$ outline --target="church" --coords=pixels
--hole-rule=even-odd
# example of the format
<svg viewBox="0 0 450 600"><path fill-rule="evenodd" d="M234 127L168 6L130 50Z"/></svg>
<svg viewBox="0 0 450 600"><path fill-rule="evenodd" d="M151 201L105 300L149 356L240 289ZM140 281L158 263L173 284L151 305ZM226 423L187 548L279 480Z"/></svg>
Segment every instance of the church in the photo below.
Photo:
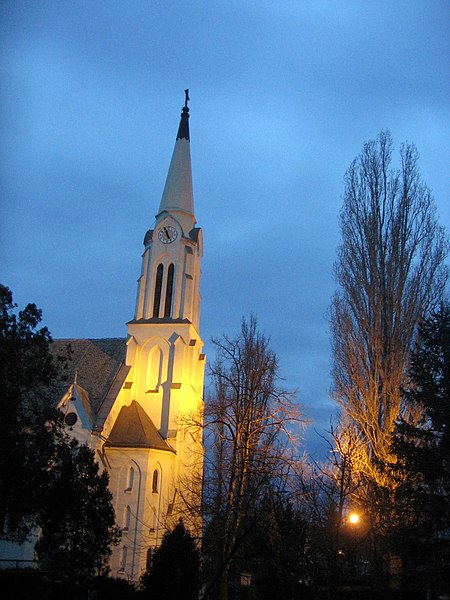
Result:
<svg viewBox="0 0 450 600"><path fill-rule="evenodd" d="M68 378L64 389L60 389L58 408L64 413L64 421L70 435L94 449L100 466L108 471L117 524L122 528L122 538L111 558L111 575L137 581L145 569L152 552L160 543L163 536L181 517L193 535L201 536L200 504L203 461L202 422L205 357L199 332L201 259L203 250L201 229L197 227L194 212L190 148L188 90L182 112L170 166L154 226L145 233L142 260L134 318L128 322L126 339L79 339L54 341L52 351L59 353L69 346Z"/></svg>

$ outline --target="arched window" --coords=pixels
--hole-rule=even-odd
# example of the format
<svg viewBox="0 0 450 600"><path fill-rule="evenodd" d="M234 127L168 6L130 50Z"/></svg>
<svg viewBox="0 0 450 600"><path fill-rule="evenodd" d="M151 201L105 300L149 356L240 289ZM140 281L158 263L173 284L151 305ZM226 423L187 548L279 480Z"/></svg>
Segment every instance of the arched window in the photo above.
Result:
<svg viewBox="0 0 450 600"><path fill-rule="evenodd" d="M174 270L174 266L172 262L168 269L167 281L166 290L165 307L164 314L165 317L171 317L172 300L173 290Z"/></svg>
<svg viewBox="0 0 450 600"><path fill-rule="evenodd" d="M134 468L132 467L131 466L128 472L127 485L125 492L131 492L133 488L134 480Z"/></svg>
<svg viewBox="0 0 450 600"><path fill-rule="evenodd" d="M151 569L153 561L153 549L152 547L148 547L147 551L146 560L146 570L148 571Z"/></svg>
<svg viewBox="0 0 450 600"><path fill-rule="evenodd" d="M124 511L123 526L122 530L125 531L129 531L130 527L131 519L131 510L129 505L125 507Z"/></svg>
<svg viewBox="0 0 450 600"><path fill-rule="evenodd" d="M160 347L154 346L149 352L148 357L146 377L146 391L157 391L161 382L162 358L162 351Z"/></svg>
<svg viewBox="0 0 450 600"><path fill-rule="evenodd" d="M128 552L127 546L123 546L121 553L120 563L119 568L119 572L125 572L126 568L127 558L127 550Z"/></svg>
<svg viewBox="0 0 450 600"><path fill-rule="evenodd" d="M153 473L152 484L152 493L158 493L159 477L159 473L157 469L155 469Z"/></svg>
<svg viewBox="0 0 450 600"><path fill-rule="evenodd" d="M163 265L159 264L157 268L156 276L155 289L154 298L153 317L159 317L159 313L161 297L162 290L163 272Z"/></svg>

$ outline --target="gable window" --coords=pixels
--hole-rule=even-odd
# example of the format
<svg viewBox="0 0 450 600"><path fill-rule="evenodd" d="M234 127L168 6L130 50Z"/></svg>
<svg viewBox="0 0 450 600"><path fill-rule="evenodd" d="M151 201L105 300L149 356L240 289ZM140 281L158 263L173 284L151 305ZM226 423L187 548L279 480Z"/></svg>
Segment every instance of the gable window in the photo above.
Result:
<svg viewBox="0 0 450 600"><path fill-rule="evenodd" d="M159 473L157 469L155 469L153 473L152 484L152 493L158 493L159 477Z"/></svg>
<svg viewBox="0 0 450 600"><path fill-rule="evenodd" d="M163 265L159 264L157 268L156 276L155 289L154 298L153 317L159 317L159 313L161 297L162 290L163 272Z"/></svg>
<svg viewBox="0 0 450 600"><path fill-rule="evenodd" d="M166 289L165 307L164 314L165 317L171 317L172 299L173 291L174 269L174 265L173 263L169 265L168 271Z"/></svg>

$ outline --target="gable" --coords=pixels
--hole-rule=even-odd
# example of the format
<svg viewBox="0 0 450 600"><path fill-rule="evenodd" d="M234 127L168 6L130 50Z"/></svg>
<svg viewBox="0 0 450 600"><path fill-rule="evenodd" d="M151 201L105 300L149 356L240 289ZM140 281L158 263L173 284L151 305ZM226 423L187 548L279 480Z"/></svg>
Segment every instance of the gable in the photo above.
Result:
<svg viewBox="0 0 450 600"><path fill-rule="evenodd" d="M84 390L83 405L94 427L102 427L109 411L122 386L130 368L125 366L126 348L126 338L106 338L104 339L68 339L54 340L49 349L55 357L60 356L64 358L65 366L61 367L59 380L52 387L52 391L55 395L55 400L59 401L67 391L70 384L75 382Z"/></svg>

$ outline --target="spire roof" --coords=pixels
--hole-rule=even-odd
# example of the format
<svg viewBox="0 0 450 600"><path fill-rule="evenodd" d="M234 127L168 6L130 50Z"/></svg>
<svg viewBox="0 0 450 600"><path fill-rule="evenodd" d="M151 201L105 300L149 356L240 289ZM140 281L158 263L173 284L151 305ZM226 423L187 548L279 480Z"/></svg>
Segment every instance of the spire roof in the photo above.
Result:
<svg viewBox="0 0 450 600"><path fill-rule="evenodd" d="M188 90L185 90L186 97L185 104L182 108L182 112L174 149L165 185L158 213L157 218L165 211L173 214L180 222L186 236L195 224L193 200L192 178L190 148L188 94Z"/></svg>
<svg viewBox="0 0 450 600"><path fill-rule="evenodd" d="M188 105L189 97L188 93L189 91L187 88L185 91L185 104L182 110L181 118L176 140L181 139L185 139L189 141L190 140L189 133L189 110Z"/></svg>

